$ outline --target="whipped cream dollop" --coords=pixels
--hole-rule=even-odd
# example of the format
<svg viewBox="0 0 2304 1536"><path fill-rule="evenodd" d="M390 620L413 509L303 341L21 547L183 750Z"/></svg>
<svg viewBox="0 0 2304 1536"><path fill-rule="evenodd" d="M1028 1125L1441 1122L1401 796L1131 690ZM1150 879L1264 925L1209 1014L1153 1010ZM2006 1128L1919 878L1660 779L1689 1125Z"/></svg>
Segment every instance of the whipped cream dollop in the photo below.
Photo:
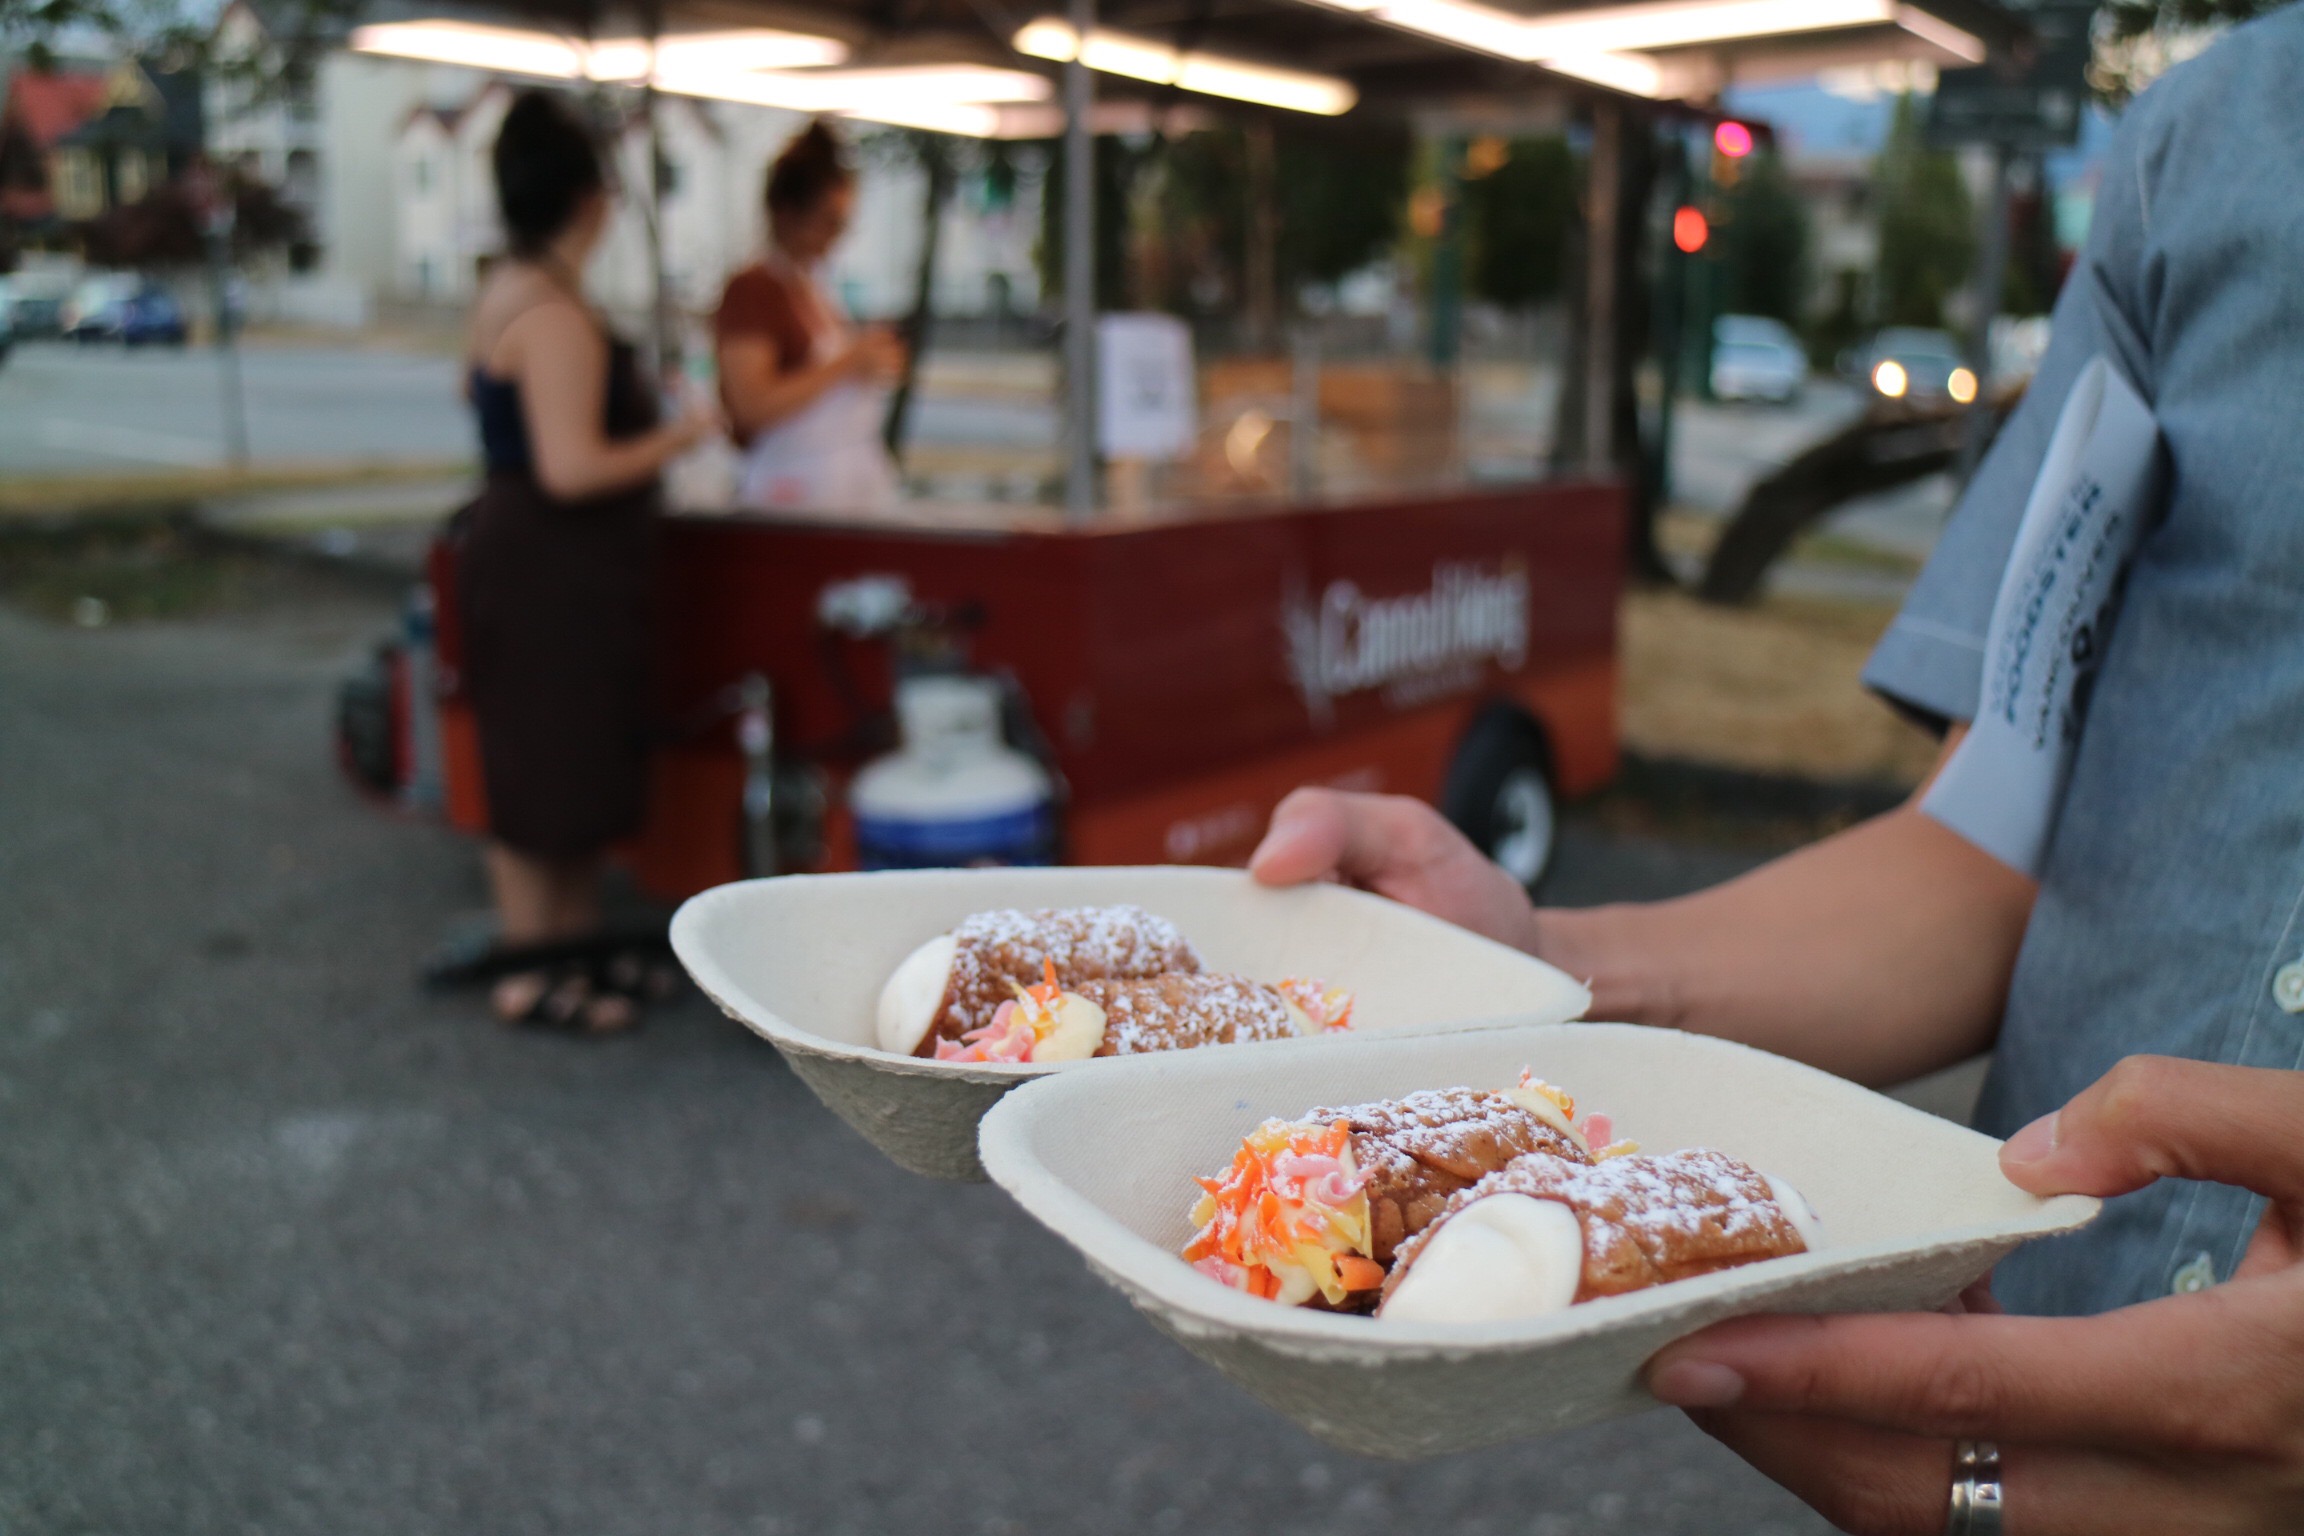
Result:
<svg viewBox="0 0 2304 1536"><path fill-rule="evenodd" d="M1581 1288L1586 1255L1581 1220L1567 1204L1520 1193L1500 1192L1477 1199L1448 1218L1431 1234L1379 1311L1381 1318L1418 1322L1463 1324L1539 1316L1571 1306ZM1762 1173L1774 1203L1811 1253L1824 1245L1824 1227L1814 1209L1790 1182Z"/></svg>
<svg viewBox="0 0 2304 1536"><path fill-rule="evenodd" d="M877 1007L877 1035L880 1048L902 1056L915 1054L943 1005L958 941L952 933L943 933L921 944L900 964L884 986Z"/></svg>
<svg viewBox="0 0 2304 1536"><path fill-rule="evenodd" d="M1580 1286L1585 1260L1580 1218L1564 1204L1515 1193L1501 1193L1478 1200L1456 1213L1429 1240L1380 1310L1382 1318L1411 1322L1470 1323L1530 1317L1561 1310L1572 1304Z"/></svg>
<svg viewBox="0 0 2304 1536"><path fill-rule="evenodd" d="M1809 1252L1816 1252L1824 1246L1825 1234L1821 1219L1803 1195L1788 1182L1773 1175L1762 1173L1776 1203Z"/></svg>

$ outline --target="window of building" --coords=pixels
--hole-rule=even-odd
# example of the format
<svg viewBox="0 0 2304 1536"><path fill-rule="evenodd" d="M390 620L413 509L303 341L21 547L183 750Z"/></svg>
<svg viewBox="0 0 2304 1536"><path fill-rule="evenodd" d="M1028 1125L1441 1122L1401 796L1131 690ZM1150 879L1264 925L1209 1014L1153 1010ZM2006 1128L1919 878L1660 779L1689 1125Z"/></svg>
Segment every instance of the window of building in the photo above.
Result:
<svg viewBox="0 0 2304 1536"><path fill-rule="evenodd" d="M78 148L59 151L55 164L55 198L58 212L68 219L92 218L103 211L103 196L99 169L87 151Z"/></svg>
<svg viewBox="0 0 2304 1536"><path fill-rule="evenodd" d="M286 156L284 181L282 190L285 200L304 209L310 209L317 201L318 183L317 161L313 151L298 148Z"/></svg>

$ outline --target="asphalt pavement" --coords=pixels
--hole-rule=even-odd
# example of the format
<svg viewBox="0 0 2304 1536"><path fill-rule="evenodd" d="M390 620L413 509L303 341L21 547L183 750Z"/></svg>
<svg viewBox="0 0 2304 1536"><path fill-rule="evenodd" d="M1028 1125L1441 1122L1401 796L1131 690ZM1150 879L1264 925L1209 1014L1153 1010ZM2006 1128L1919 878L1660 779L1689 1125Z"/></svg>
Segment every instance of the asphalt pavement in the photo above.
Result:
<svg viewBox="0 0 2304 1536"><path fill-rule="evenodd" d="M503 1030L473 998L425 995L412 976L447 925L483 903L471 849L448 833L362 803L336 775L326 746L331 686L384 619L385 601L310 576L252 609L190 621L74 630L0 605L0 1532L8 1536L314 1536L1145 1532L1594 1536L1821 1532L1818 1521L1674 1415L1661 1411L1533 1443L1407 1465L1326 1450L1186 1356L991 1187L935 1184L897 1171L822 1110L765 1045L693 1000L631 1037L595 1043ZM1567 901L1658 894L1720 879L1756 856L1612 836L1572 821L1556 890Z"/></svg>
<svg viewBox="0 0 2304 1536"><path fill-rule="evenodd" d="M119 473L218 466L228 463L228 424L235 392L218 353L211 348L138 348L38 340L16 347L0 367L0 470L24 474ZM457 365L447 358L379 349L257 345L239 349L237 394L253 462L271 465L315 462L457 462L472 456L474 435L461 399Z"/></svg>

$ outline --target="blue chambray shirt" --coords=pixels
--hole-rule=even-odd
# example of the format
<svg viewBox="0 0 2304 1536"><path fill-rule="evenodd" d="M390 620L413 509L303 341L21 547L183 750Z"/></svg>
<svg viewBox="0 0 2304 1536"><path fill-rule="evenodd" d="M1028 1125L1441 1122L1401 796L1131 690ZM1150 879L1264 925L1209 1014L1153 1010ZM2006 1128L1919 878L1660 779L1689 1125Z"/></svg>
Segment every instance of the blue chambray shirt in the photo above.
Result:
<svg viewBox="0 0 2304 1536"><path fill-rule="evenodd" d="M2145 91L2127 114L2105 163L2088 245L2055 307L2053 343L2029 394L1981 466L1902 611L1868 662L1869 686L1938 721L1974 717L1984 634L2027 494L2074 376L2094 353L2110 356L2154 407L2170 457L2164 519L2143 536L2102 665L2017 965L1977 1125L2000 1136L2061 1105L2126 1054L2152 1052L2266 1068L2304 1068L2304 970L2278 975L2304 955L2304 4L2240 27ZM2166 1180L2110 1205L2090 1230L2023 1249L2001 1267L1996 1290L2013 1311L2095 1312L2164 1294L2183 1282L2232 1274L2263 1205L2239 1189Z"/></svg>

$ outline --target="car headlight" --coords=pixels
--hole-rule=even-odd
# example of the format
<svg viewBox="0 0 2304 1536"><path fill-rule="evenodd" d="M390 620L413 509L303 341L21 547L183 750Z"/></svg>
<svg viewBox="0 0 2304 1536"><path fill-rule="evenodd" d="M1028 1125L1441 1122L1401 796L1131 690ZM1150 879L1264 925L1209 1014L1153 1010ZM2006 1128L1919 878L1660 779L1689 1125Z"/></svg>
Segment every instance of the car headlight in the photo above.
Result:
<svg viewBox="0 0 2304 1536"><path fill-rule="evenodd" d="M1949 396L1955 403L1966 404L1975 401L1978 391L1978 379L1972 371L1964 367L1955 367L1948 376L1946 388Z"/></svg>
<svg viewBox="0 0 2304 1536"><path fill-rule="evenodd" d="M1883 396L1893 399L1901 398L1908 392L1909 378L1904 366L1892 359L1886 359L1877 364L1871 374L1872 385Z"/></svg>

